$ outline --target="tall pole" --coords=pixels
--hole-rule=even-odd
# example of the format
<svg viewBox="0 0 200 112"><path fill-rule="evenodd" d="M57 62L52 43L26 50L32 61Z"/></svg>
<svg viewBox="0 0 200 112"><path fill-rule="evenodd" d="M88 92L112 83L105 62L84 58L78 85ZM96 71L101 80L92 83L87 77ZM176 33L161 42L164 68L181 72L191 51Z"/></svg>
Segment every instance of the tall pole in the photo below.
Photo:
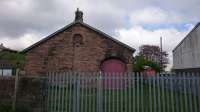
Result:
<svg viewBox="0 0 200 112"><path fill-rule="evenodd" d="M163 66L162 59L163 61L162 57L163 59L162 52L162 37L160 37L160 61L161 73L163 69Z"/></svg>
<svg viewBox="0 0 200 112"><path fill-rule="evenodd" d="M17 97L18 90L19 80L19 73L20 73L19 69L16 70L15 83L14 94L12 104L12 110L15 111L16 111L16 107Z"/></svg>

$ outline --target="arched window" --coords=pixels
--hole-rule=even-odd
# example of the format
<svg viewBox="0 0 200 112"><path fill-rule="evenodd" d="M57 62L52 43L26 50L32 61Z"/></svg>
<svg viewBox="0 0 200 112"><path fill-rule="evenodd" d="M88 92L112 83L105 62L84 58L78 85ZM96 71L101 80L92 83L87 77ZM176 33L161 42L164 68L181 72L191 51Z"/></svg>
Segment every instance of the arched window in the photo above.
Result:
<svg viewBox="0 0 200 112"><path fill-rule="evenodd" d="M79 45L83 44L83 38L81 34L75 34L73 37L73 43L77 45Z"/></svg>

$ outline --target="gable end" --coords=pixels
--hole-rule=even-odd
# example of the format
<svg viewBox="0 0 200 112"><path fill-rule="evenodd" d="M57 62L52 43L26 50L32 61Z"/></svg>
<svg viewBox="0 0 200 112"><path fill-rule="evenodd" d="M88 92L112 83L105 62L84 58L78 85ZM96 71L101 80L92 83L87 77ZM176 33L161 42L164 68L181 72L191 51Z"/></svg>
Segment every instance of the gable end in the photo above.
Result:
<svg viewBox="0 0 200 112"><path fill-rule="evenodd" d="M87 28L101 35L103 35L103 36L108 38L114 42L120 45L125 47L134 53L135 51L135 49L123 43L116 39L101 31L93 27L92 27L89 25L85 23L77 21L78 22L73 22L59 30L53 33L45 38L44 38L32 45L20 52L22 53L26 53L32 49L36 47L45 42L56 35L64 31L77 24L83 25L82 26Z"/></svg>

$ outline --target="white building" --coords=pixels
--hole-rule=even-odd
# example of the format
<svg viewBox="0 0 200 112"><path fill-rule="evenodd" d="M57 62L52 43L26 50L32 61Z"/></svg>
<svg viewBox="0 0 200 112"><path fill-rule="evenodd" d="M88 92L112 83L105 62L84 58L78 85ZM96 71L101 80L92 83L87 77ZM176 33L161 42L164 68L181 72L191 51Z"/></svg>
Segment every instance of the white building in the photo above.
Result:
<svg viewBox="0 0 200 112"><path fill-rule="evenodd" d="M177 45L173 51L173 69L176 71L200 71L200 23L198 23L184 39Z"/></svg>

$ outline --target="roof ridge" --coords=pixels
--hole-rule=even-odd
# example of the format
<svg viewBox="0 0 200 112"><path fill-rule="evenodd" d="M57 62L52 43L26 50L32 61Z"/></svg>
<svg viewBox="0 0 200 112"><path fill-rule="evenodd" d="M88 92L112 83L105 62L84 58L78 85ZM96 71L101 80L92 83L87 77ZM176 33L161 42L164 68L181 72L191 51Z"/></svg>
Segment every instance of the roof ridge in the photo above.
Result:
<svg viewBox="0 0 200 112"><path fill-rule="evenodd" d="M125 44L118 40L103 32L87 24L83 22L77 21L75 21L71 23L60 29L55 32L44 38L32 45L28 47L21 51L21 53L25 53L32 49L33 48L37 46L51 38L57 34L63 31L76 24L80 24L98 33L105 36L106 37L110 39L119 44L124 46L130 50L133 50L131 51L135 52L135 49Z"/></svg>

